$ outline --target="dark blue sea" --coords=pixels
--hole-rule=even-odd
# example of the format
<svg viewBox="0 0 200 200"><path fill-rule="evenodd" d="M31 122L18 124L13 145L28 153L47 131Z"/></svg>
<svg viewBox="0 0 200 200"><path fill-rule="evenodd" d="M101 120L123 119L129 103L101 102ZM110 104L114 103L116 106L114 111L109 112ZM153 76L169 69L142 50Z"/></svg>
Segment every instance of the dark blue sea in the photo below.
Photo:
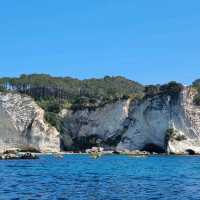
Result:
<svg viewBox="0 0 200 200"><path fill-rule="evenodd" d="M137 199L140 200L189 200L200 200L200 157L176 156L159 156L139 158L124 156L103 156L102 158L95 160L86 155L67 155L62 159L51 156L43 156L38 160L34 160L0 161L0 200L50 200L58 199L63 200L131 200Z"/></svg>

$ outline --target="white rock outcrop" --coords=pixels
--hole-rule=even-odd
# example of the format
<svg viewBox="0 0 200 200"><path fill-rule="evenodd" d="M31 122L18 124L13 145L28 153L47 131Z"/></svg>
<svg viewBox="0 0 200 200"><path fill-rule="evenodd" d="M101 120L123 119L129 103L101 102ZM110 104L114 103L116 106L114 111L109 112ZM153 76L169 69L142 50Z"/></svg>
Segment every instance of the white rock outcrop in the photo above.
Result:
<svg viewBox="0 0 200 200"><path fill-rule="evenodd" d="M194 106L193 99L196 93L191 87L185 87L182 92L175 97L168 95L157 95L137 102L128 100L120 101L110 104L105 105L105 106L91 111L87 109L75 111L75 112L68 110L63 110L61 114L63 118L63 128L64 132L63 137L64 145L68 146L73 145L73 140L81 137L96 136L101 141L106 141L111 138L115 140L118 135L120 139L116 149L120 151L125 151L142 150L147 144L152 144L170 153L181 154L188 153L189 150L193 150L196 153L200 153L200 106ZM178 135L183 137L169 138L166 142L166 134L169 129L175 129Z"/></svg>
<svg viewBox="0 0 200 200"><path fill-rule="evenodd" d="M196 153L200 153L200 107L193 104L193 100L195 93L193 89L186 86L177 99L173 99L169 96L154 96L153 98L149 98L137 104L129 114L129 117L131 120L128 130L124 134L121 141L116 148L119 150L133 150L142 149L145 145L150 144L154 144L164 148L170 153L181 154L187 153L189 150L193 150ZM166 131L171 128L175 129L179 135L183 135L185 139L176 139L172 138L166 143Z"/></svg>
<svg viewBox="0 0 200 200"><path fill-rule="evenodd" d="M9 149L21 149L25 150L30 149L34 149L41 152L56 152L60 151L60 140L58 131L53 127L48 124L44 121L44 112L30 97L14 93L0 93L0 152Z"/></svg>
<svg viewBox="0 0 200 200"><path fill-rule="evenodd" d="M64 118L63 128L65 133L66 141L64 137L64 143L67 145L73 144L69 138L70 135L73 138L78 138L82 137L95 136L99 138L100 140L105 141L109 138L122 134L122 132L124 129L124 124L128 116L129 112L129 108L130 100L125 100L123 101L118 101L114 103L105 105L104 107L101 107L94 110L85 109L83 110L79 110L74 112L65 110L61 113L63 118Z"/></svg>

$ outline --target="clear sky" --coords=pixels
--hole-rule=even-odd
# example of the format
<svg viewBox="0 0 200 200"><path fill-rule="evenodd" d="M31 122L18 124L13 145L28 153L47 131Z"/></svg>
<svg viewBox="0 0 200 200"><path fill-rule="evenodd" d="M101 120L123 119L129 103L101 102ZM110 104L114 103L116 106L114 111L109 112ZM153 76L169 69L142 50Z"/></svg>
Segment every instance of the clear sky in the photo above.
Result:
<svg viewBox="0 0 200 200"><path fill-rule="evenodd" d="M195 79L200 78L200 0L85 0L6 0L0 2L0 76L17 76L22 73L48 73L52 75L67 76L71 76L80 78L101 77L105 75L122 75L145 84L156 83L162 83L172 80L180 81L186 84L190 83Z"/></svg>

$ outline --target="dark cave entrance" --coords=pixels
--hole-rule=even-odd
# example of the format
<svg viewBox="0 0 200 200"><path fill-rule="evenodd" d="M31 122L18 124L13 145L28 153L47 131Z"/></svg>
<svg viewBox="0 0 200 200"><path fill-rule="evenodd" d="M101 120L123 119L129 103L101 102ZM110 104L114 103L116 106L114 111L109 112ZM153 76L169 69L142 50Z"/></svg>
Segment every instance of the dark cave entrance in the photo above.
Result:
<svg viewBox="0 0 200 200"><path fill-rule="evenodd" d="M140 150L145 151L152 153L160 153L158 154L162 153L165 153L165 149L158 145L153 143L149 143L147 144Z"/></svg>

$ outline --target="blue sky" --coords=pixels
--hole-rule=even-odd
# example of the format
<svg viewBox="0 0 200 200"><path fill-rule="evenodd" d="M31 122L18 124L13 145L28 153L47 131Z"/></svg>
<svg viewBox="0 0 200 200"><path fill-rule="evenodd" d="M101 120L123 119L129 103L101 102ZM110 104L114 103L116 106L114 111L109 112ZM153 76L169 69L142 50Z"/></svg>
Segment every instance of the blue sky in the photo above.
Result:
<svg viewBox="0 0 200 200"><path fill-rule="evenodd" d="M101 77L105 75L121 75L145 84L158 83L163 83L171 80L175 80L187 84L200 77L200 0L194 0L190 1L186 0L98 0L10 0L0 2L0 76L17 76L22 73L47 73L58 76L71 76L80 78Z"/></svg>

